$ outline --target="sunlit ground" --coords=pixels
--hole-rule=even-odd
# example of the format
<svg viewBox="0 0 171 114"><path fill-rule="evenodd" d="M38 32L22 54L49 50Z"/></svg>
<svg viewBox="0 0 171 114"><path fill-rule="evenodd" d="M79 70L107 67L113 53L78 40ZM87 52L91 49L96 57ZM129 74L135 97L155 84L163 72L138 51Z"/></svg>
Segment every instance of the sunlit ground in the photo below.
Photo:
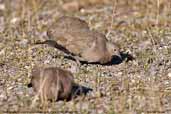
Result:
<svg viewBox="0 0 171 114"><path fill-rule="evenodd" d="M165 0L110 0L59 0L0 0L0 112L35 112L48 111L65 113L100 114L167 114L171 113L171 0ZM81 66L79 72L75 72L76 62L62 57L63 53L47 45L42 45L34 46L33 43L47 38L46 31L54 21L64 15L77 17L86 21L89 25L91 29L94 29L106 35L107 38L113 42L116 42L120 47L124 57L122 63L106 66L108 65L85 64ZM48 106L42 108L42 105L38 99L34 107L30 107L34 98L34 94L33 89L26 87L30 80L30 72L34 64L44 66L48 65L53 66L57 66L71 71L74 73L75 81L83 86L94 89L85 96L82 95L70 101L48 102ZM133 60L128 56L133 56Z"/></svg>

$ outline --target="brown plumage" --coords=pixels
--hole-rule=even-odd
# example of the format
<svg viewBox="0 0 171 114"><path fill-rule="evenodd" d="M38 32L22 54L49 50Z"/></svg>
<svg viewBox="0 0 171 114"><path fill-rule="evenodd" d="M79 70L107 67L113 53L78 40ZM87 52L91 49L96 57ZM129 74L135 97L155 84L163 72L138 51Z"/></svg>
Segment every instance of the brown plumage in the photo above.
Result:
<svg viewBox="0 0 171 114"><path fill-rule="evenodd" d="M119 49L117 45L111 42L106 39L105 35L102 34L96 31L90 30L87 23L79 18L71 17L64 16L60 18L49 28L48 33L47 31L50 40L48 40L44 42L41 43L44 44L48 44L52 45L66 53L72 55L72 57L76 59L76 60L90 62L88 63L97 62L103 64L107 63L111 61L113 55L116 55L120 57L120 54ZM57 43L52 43L52 41L54 41Z"/></svg>
<svg viewBox="0 0 171 114"><path fill-rule="evenodd" d="M62 68L54 67L48 67L46 68L36 67L32 69L31 81L29 85L31 85L32 86L34 91L36 92L39 97L40 95L41 101L45 102L43 101L51 100L55 101L59 99L69 99L71 97L73 86L74 88L75 82L74 84L74 79L72 73L66 70L60 69Z"/></svg>

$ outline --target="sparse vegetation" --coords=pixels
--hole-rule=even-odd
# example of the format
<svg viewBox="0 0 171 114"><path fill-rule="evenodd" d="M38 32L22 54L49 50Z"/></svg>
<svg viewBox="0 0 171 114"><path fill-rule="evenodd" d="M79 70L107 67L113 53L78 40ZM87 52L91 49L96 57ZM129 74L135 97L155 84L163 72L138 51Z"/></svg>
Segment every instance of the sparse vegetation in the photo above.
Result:
<svg viewBox="0 0 171 114"><path fill-rule="evenodd" d="M44 112L62 113L105 114L167 114L171 113L171 30L171 0L111 0L0 0L0 113L7 112ZM62 15L74 16L85 20L89 25L91 29L95 29L100 32L105 34L109 40L119 43L124 55L132 55L135 59L129 61L129 57L125 58L122 63L110 65L86 64L82 65L79 72L74 72L76 68L76 63L63 57L63 53L47 45L32 45L37 41L47 39L46 32L47 28L57 19ZM44 109L38 100L36 106L31 108L32 101L34 98L34 91L26 86L29 83L31 70L34 64L44 66L48 65L55 66L67 69L74 73L75 81L80 84L93 89L93 91L88 93L86 96L80 96L70 101L49 102L47 107Z"/></svg>

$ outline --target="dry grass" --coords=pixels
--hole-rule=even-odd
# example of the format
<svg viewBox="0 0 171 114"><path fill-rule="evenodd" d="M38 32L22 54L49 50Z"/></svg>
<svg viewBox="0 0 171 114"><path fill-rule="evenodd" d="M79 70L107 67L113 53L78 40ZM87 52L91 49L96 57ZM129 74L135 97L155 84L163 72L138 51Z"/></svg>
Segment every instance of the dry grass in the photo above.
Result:
<svg viewBox="0 0 171 114"><path fill-rule="evenodd" d="M92 0L95 2L86 2L86 0L76 0L77 2L81 2L80 10L63 10L61 6L72 1L69 0L11 0L1 0L0 3L0 112L40 112L44 111L48 112L75 113L81 113L86 114L90 113L123 114L167 114L171 113L171 31L170 29L171 25L171 2L168 0L147 0L143 1L137 0L105 0L101 3L97 0ZM96 65L82 65L78 73L74 73L76 82L94 90L85 96L81 96L68 102L64 101L55 102L53 103L49 102L47 107L44 110L38 100L34 107L30 109L30 106L34 98L34 94L32 89L28 89L27 85L30 80L30 70L34 64L58 66L74 71L75 67L75 62L64 58L59 51L46 45L38 46L33 46L33 43L38 40L46 39L46 30L54 21L62 15L66 15L75 16L86 20L91 28L106 34L107 38L118 43L124 52L127 52L135 57L135 60L129 61L126 59L120 64L108 66Z"/></svg>

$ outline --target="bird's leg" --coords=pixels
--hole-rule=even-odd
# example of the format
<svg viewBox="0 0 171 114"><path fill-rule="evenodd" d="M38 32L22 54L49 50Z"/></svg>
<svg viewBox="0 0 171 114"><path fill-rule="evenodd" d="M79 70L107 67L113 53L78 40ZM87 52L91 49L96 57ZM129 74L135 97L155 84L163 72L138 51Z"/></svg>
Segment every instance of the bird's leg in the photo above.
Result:
<svg viewBox="0 0 171 114"><path fill-rule="evenodd" d="M75 59L76 63L76 72L79 72L80 70L81 64L79 59L80 58L76 56L72 57Z"/></svg>
<svg viewBox="0 0 171 114"><path fill-rule="evenodd" d="M78 58L76 56L75 58L77 65L77 67L80 69L81 64Z"/></svg>
<svg viewBox="0 0 171 114"><path fill-rule="evenodd" d="M82 58L78 56L74 56L70 54L69 56L73 58L76 62L76 71L77 73L80 69L81 65L80 60L84 60Z"/></svg>

